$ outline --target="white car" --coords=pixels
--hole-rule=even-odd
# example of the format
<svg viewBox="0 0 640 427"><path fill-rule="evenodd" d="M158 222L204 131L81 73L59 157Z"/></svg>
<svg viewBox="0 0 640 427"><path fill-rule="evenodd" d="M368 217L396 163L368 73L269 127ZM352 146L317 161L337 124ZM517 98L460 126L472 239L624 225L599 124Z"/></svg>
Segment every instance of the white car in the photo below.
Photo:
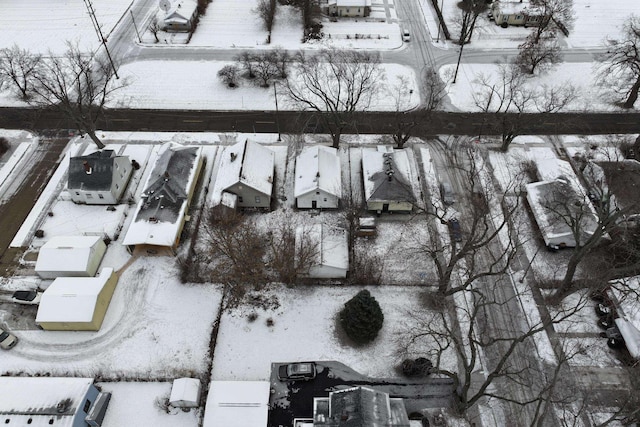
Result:
<svg viewBox="0 0 640 427"><path fill-rule="evenodd" d="M18 338L14 335L0 328L0 348L5 349L3 350L8 350L12 348L17 344L18 340Z"/></svg>
<svg viewBox="0 0 640 427"><path fill-rule="evenodd" d="M402 40L405 42L409 42L411 38L410 39L410 34L408 29L404 29L402 33Z"/></svg>
<svg viewBox="0 0 640 427"><path fill-rule="evenodd" d="M11 300L15 303L27 305L39 305L43 292L27 290L22 291L15 291L12 296Z"/></svg>

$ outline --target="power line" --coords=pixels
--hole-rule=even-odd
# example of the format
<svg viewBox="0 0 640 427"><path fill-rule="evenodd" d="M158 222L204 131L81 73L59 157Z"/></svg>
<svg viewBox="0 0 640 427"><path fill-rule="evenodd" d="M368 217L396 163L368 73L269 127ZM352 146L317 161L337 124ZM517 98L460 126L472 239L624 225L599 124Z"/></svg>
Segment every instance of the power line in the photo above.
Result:
<svg viewBox="0 0 640 427"><path fill-rule="evenodd" d="M101 28L97 20L93 6L90 0L84 0L86 6L89 12L89 15L99 40L103 45L105 49L108 59L111 65L115 75L116 79L119 79L116 68L110 53L107 46L106 40L102 33Z"/></svg>

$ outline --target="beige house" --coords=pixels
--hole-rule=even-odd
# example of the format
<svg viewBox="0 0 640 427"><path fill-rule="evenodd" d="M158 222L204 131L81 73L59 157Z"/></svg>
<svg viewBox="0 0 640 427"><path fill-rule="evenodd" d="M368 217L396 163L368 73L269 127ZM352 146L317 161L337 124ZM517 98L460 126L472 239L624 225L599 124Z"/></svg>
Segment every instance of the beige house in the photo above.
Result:
<svg viewBox="0 0 640 427"><path fill-rule="evenodd" d="M161 2L161 8L166 9L164 21L164 29L168 32L190 32L194 29L198 15L197 3L193 0L165 0Z"/></svg>
<svg viewBox="0 0 640 427"><path fill-rule="evenodd" d="M529 1L513 1L503 0L501 1L495 1L492 6L492 10L495 24L504 27L511 25L520 26L539 26L545 20L544 13L540 7L531 4Z"/></svg>
<svg viewBox="0 0 640 427"><path fill-rule="evenodd" d="M36 324L46 330L85 331L98 331L102 324L117 283L118 277L112 268L103 268L98 277L89 278L67 277L58 277L43 293L36 317Z"/></svg>
<svg viewBox="0 0 640 427"><path fill-rule="evenodd" d="M342 17L366 17L370 15L371 9L371 0L328 0L328 12L331 16Z"/></svg>

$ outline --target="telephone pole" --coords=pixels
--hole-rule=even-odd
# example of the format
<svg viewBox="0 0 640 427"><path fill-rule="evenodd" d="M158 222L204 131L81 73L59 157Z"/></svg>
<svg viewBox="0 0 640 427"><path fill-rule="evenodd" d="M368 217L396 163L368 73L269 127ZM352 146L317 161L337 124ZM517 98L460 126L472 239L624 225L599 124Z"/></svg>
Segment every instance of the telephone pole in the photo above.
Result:
<svg viewBox="0 0 640 427"><path fill-rule="evenodd" d="M114 72L116 79L119 79L118 73L110 53L107 46L106 40L103 34L100 26L95 15L95 11L91 2L91 0L84 0L86 6L88 10L90 18L95 30L99 40L104 47L109 61L112 68Z"/></svg>

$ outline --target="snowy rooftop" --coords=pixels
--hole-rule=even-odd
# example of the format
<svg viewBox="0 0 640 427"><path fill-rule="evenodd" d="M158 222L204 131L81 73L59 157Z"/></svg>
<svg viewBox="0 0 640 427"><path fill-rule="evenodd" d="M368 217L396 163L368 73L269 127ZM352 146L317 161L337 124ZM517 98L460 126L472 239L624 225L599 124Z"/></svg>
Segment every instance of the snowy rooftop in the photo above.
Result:
<svg viewBox="0 0 640 427"><path fill-rule="evenodd" d="M295 198L299 197L313 191L320 190L341 198L341 168L340 161L335 148L319 145L309 147L305 147L296 159L295 174Z"/></svg>
<svg viewBox="0 0 640 427"><path fill-rule="evenodd" d="M56 427L72 427L72 416L83 400L89 387L94 381L90 378L25 377L0 377L0 414L3 414L1 418L7 420L5 424L24 426L50 426L50 420L54 419ZM71 400L67 410L62 414L56 410L56 405L67 399Z"/></svg>
<svg viewBox="0 0 640 427"><path fill-rule="evenodd" d="M308 234L308 239L312 245L317 245L317 258L314 264L322 266L328 266L341 269L348 270L349 266L348 245L348 240L346 230L327 226L323 224L315 224L308 229L302 226L297 229L298 235L306 231Z"/></svg>
<svg viewBox="0 0 640 427"><path fill-rule="evenodd" d="M60 277L54 280L52 284L48 287L42 296L41 302L38 308L36 319L36 323L47 322L86 322L92 320L96 306L98 296L113 273L113 268L103 268L99 276L94 278Z"/></svg>
<svg viewBox="0 0 640 427"><path fill-rule="evenodd" d="M172 247L175 243L184 218L190 190L196 180L202 155L202 147L186 147L173 143L167 143L162 147L160 156L148 178L142 197L137 206L134 218L123 241L124 245L146 244Z"/></svg>
<svg viewBox="0 0 640 427"><path fill-rule="evenodd" d="M560 159L553 157L555 158L537 159L536 162L541 182L542 181L552 181L559 178L564 177L577 184L578 180L569 162Z"/></svg>
<svg viewBox="0 0 640 427"><path fill-rule="evenodd" d="M266 195L271 195L273 185L275 161L275 157L274 152L267 147L249 140L245 140L244 142L240 142L226 148L222 154L217 179L220 183L219 187L225 190L236 184L240 183L248 186Z"/></svg>
<svg viewBox="0 0 640 427"><path fill-rule="evenodd" d="M101 236L57 236L52 238L41 247L36 264L35 271L48 271L85 272L89 263L92 252L92 248L101 242Z"/></svg>
<svg viewBox="0 0 640 427"><path fill-rule="evenodd" d="M364 180L365 197L367 201L378 200L415 201L415 197L411 189L410 183L412 180L408 157L405 150L394 150L391 152L384 152L379 150L367 149L363 149L362 156L363 182Z"/></svg>
<svg viewBox="0 0 640 427"><path fill-rule="evenodd" d="M216 427L220 426L231 427L266 426L268 419L268 404L270 392L270 383L266 381L212 381L210 387L206 405L206 411L202 427Z"/></svg>
<svg viewBox="0 0 640 427"><path fill-rule="evenodd" d="M195 12L197 8L196 2L191 0L177 0L172 3L170 8L166 14L165 22L171 21L174 22L185 22L192 17Z"/></svg>

